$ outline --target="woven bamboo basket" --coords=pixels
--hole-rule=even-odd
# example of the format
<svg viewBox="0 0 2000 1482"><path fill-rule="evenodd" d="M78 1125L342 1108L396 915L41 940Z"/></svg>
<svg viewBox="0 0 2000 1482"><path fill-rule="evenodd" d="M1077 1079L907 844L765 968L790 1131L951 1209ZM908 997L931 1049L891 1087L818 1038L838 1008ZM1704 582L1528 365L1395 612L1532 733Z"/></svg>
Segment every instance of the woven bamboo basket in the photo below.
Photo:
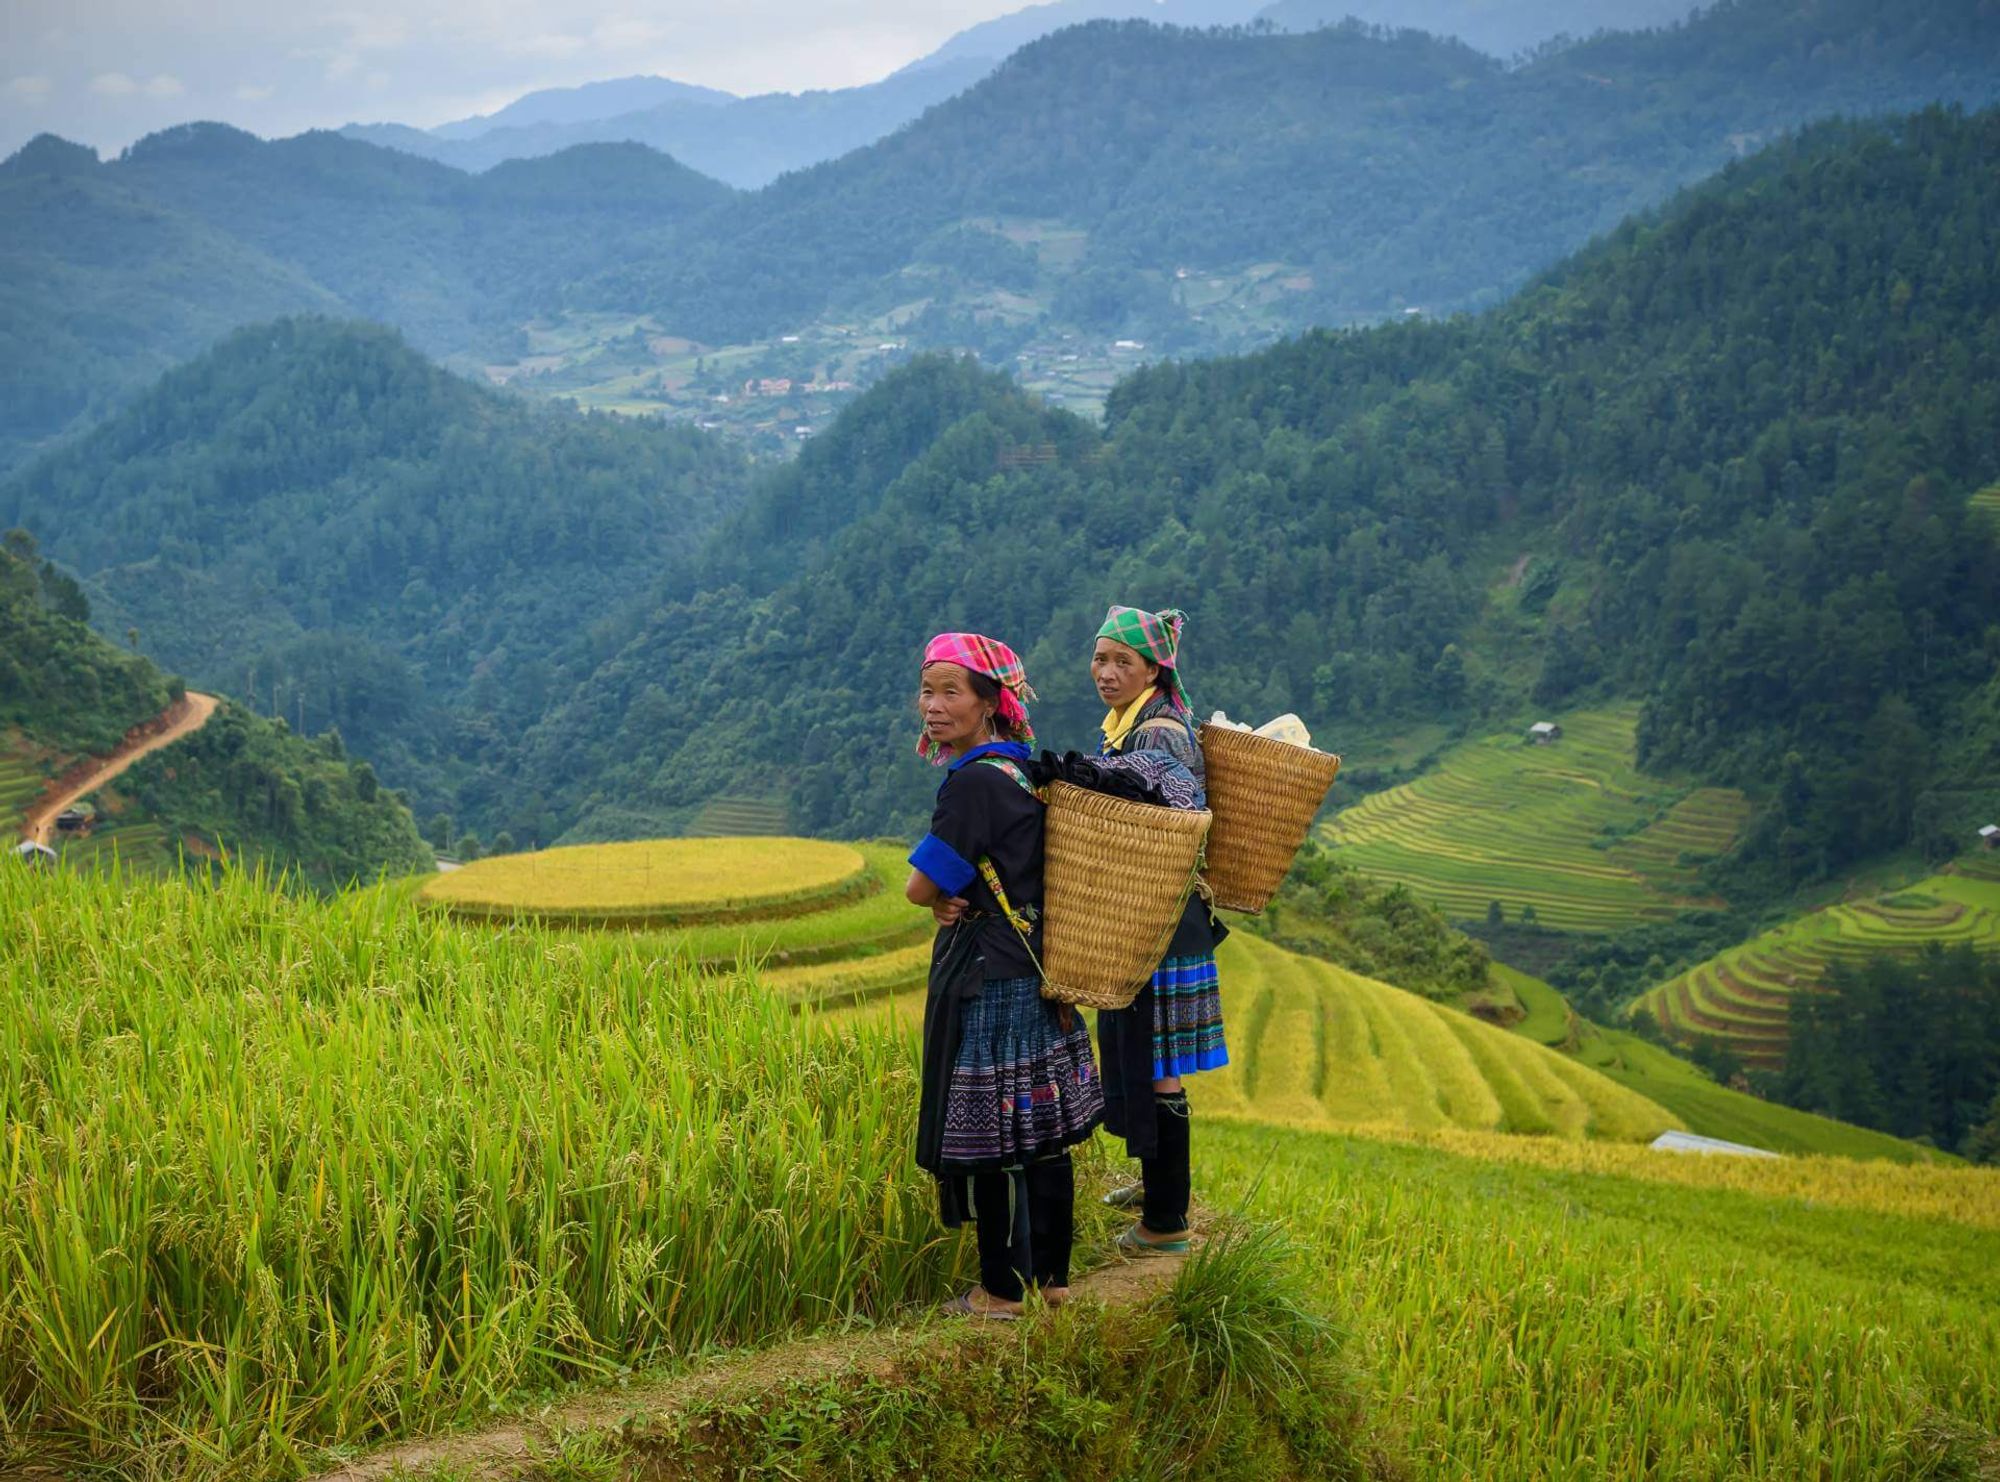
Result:
<svg viewBox="0 0 2000 1482"><path fill-rule="evenodd" d="M1043 968L1045 997L1085 1007L1114 1010L1126 1008L1155 971L1167 950L1199 868L1212 814L1137 803L1054 781L1048 789L1045 842Z"/></svg>
<svg viewBox="0 0 2000 1482"><path fill-rule="evenodd" d="M1250 914L1264 909L1287 872L1340 767L1341 757L1227 727L1204 724L1198 732L1206 770L1206 787L1214 821L1208 842L1204 878L1216 906Z"/></svg>

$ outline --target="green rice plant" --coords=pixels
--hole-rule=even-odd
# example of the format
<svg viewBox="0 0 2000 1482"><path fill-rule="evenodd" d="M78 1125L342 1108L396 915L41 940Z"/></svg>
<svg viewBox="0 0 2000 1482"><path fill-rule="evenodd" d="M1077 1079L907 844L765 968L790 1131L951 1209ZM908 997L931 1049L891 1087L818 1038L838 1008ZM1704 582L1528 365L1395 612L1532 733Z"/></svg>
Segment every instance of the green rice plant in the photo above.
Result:
<svg viewBox="0 0 2000 1482"><path fill-rule="evenodd" d="M0 1438L38 1458L138 1477L300 1472L321 1445L349 1445L479 1416L511 1395L714 1345L738 1344L939 1297L959 1278L961 1252L935 1225L934 1192L908 1158L917 1084L904 1036L866 1023L832 1034L750 979L725 986L632 937L517 927L503 933L412 910L393 888L320 899L277 893L246 873L207 882L0 871L0 1291Z"/></svg>
<svg viewBox="0 0 2000 1482"><path fill-rule="evenodd" d="M2000 1421L2000 1174L1970 1170L1906 1169L1823 1160L1694 1159L1625 1145L1451 1132L1419 1145L1218 1120L1195 1141L1196 1183L1209 1201L1283 1224L1318 1283L1318 1305L1341 1314L1370 1390L1395 1409L1410 1467L1419 1475L1501 1477L1801 1477L1976 1476ZM1905 1174L1964 1191L1956 1202L1916 1202ZM1832 1201L1877 1183L1903 1214Z"/></svg>

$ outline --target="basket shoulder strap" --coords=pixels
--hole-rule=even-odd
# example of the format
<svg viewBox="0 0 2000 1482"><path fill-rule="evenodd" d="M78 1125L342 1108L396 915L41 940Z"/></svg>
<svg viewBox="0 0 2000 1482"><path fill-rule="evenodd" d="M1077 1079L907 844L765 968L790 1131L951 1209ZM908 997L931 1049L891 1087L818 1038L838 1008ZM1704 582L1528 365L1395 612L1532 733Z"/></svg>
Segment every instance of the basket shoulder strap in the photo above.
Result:
<svg viewBox="0 0 2000 1482"><path fill-rule="evenodd" d="M1036 794L1036 789L1021 767L1013 759L997 756L984 756L977 759L975 764L988 765L999 769L1025 791Z"/></svg>

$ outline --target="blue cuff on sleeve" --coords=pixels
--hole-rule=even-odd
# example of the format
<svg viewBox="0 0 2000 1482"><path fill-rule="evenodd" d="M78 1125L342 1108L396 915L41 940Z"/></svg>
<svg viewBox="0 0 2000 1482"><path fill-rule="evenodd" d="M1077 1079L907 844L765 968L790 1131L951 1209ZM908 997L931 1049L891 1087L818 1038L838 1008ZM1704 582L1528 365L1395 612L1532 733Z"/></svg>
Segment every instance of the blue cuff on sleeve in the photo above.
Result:
<svg viewBox="0 0 2000 1482"><path fill-rule="evenodd" d="M910 865L925 875L950 896L961 896L976 876L976 868L934 834L927 834L908 857Z"/></svg>

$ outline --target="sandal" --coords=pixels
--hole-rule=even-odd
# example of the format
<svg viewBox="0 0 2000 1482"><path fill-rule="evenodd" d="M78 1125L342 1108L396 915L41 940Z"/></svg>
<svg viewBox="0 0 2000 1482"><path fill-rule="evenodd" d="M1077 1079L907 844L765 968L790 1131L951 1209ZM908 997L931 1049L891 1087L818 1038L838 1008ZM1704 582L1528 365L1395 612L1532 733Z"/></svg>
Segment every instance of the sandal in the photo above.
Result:
<svg viewBox="0 0 2000 1482"><path fill-rule="evenodd" d="M1023 1310L1021 1302L1011 1302L993 1296L982 1287L976 1287L942 1304L940 1311L947 1316L964 1316L997 1321L1013 1321L1021 1316Z"/></svg>
<svg viewBox="0 0 2000 1482"><path fill-rule="evenodd" d="M1109 1207L1120 1209L1130 1208L1142 1202L1143 1196L1143 1184L1134 1183L1115 1188L1101 1196L1100 1202Z"/></svg>
<svg viewBox="0 0 2000 1482"><path fill-rule="evenodd" d="M1190 1250L1193 1231L1186 1230L1173 1235L1162 1235L1146 1230L1143 1223L1136 1223L1118 1236L1115 1243L1120 1250L1129 1254L1184 1254Z"/></svg>

